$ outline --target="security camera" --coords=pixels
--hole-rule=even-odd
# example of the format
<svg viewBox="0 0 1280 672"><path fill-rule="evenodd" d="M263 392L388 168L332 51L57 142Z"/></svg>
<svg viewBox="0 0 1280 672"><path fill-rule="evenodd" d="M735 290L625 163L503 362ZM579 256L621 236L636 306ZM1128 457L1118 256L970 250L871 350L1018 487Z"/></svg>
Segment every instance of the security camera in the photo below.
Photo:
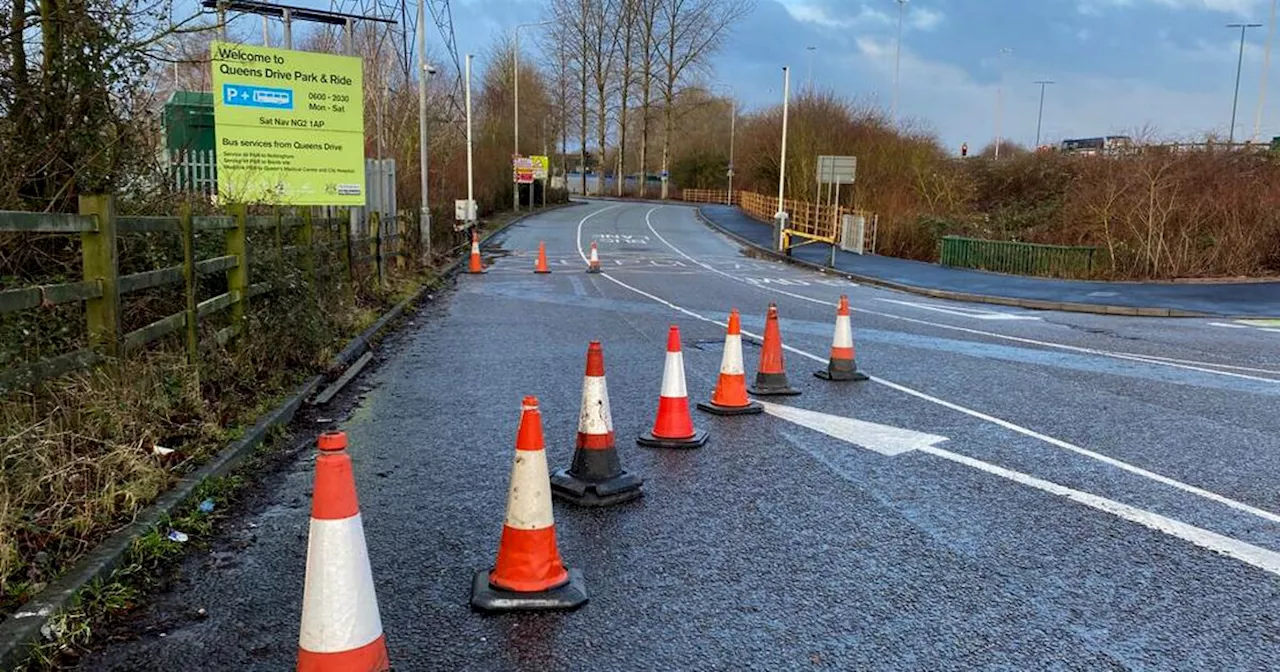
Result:
<svg viewBox="0 0 1280 672"><path fill-rule="evenodd" d="M423 68L427 75L433 75L437 74L437 69L434 65L428 64L424 64Z"/></svg>

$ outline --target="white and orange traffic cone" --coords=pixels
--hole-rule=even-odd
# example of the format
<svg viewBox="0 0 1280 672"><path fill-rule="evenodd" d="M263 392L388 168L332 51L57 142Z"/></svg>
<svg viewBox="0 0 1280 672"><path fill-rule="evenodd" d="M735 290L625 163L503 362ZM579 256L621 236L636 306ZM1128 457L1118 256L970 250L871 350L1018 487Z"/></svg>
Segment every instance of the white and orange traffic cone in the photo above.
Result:
<svg viewBox="0 0 1280 672"><path fill-rule="evenodd" d="M578 570L565 568L559 555L555 532L548 467L545 454L541 418L536 397L526 396L522 403L522 414L516 441L516 453L511 473L506 512L496 563L493 569L477 571L473 581L471 603L474 609L485 611L572 609L585 603L588 597L583 577Z"/></svg>
<svg viewBox="0 0 1280 672"><path fill-rule="evenodd" d="M729 317L719 378L710 402L701 402L696 405L699 409L713 414L725 416L755 414L763 412L763 406L748 397L743 359L739 311L732 309Z"/></svg>
<svg viewBox="0 0 1280 672"><path fill-rule="evenodd" d="M858 370L852 331L849 303L847 295L841 295L839 301L833 339L828 366L825 370L816 371L814 375L825 380L834 381L864 381L870 379Z"/></svg>
<svg viewBox="0 0 1280 672"><path fill-rule="evenodd" d="M347 438L344 432L326 432L318 438L319 455L316 460L313 498L302 609L297 668L298 672L381 672L390 669L357 498L351 460L346 452Z"/></svg>
<svg viewBox="0 0 1280 672"><path fill-rule="evenodd" d="M660 448L697 448L705 445L709 437L708 431L695 429L690 415L679 332L677 325L670 326L662 385L656 419L652 430L641 435L636 441L642 446Z"/></svg>
<svg viewBox="0 0 1280 672"><path fill-rule="evenodd" d="M587 273L598 273L602 272L600 261L598 255L597 243L592 240L589 260L588 264Z"/></svg>
<svg viewBox="0 0 1280 672"><path fill-rule="evenodd" d="M759 367L754 385L748 388L751 394L759 396L769 396L773 395L792 396L801 394L801 392L791 387L788 382L783 355L783 350L776 304L770 302L768 311Z"/></svg>
<svg viewBox="0 0 1280 672"><path fill-rule="evenodd" d="M588 347L575 452L570 469L558 471L551 476L552 495L585 506L604 506L631 500L642 496L642 478L623 470L617 452L604 367L603 349L599 341L592 341Z"/></svg>
<svg viewBox="0 0 1280 672"><path fill-rule="evenodd" d="M548 265L544 241L539 242L538 256L534 272L538 274L549 274L551 271Z"/></svg>
<svg viewBox="0 0 1280 672"><path fill-rule="evenodd" d="M473 229L472 234L472 239L468 273L471 274L481 274L486 272L480 254L479 240L477 232Z"/></svg>

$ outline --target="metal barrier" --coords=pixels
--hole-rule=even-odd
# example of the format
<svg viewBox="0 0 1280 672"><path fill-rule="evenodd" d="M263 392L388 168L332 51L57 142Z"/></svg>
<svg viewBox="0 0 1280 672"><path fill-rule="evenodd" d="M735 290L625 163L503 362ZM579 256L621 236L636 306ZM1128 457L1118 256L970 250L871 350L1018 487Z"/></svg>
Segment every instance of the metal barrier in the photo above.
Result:
<svg viewBox="0 0 1280 672"><path fill-rule="evenodd" d="M1092 270L1096 247L1051 245L945 236L940 242L939 264L943 266L968 268L1023 275L1066 277L1087 276Z"/></svg>

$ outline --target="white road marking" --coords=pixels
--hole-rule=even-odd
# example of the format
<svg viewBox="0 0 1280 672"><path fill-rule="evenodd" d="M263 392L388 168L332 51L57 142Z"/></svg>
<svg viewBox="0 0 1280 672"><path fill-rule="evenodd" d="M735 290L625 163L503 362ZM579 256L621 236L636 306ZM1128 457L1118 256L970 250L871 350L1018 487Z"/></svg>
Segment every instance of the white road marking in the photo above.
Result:
<svg viewBox="0 0 1280 672"><path fill-rule="evenodd" d="M956 306L942 306L934 304L906 301L883 298L876 298L877 301L902 305L935 312L983 320L1024 320L1037 321L1043 319L1037 316L1021 315Z"/></svg>
<svg viewBox="0 0 1280 672"><path fill-rule="evenodd" d="M1275 575L1280 575L1280 553L1229 537L1142 509L1092 494L1077 490L1026 474L1008 469L934 446L925 446L919 451L961 464L1052 494L1066 498L1078 503L1171 536L1185 540L1195 545L1238 560Z"/></svg>
<svg viewBox="0 0 1280 672"><path fill-rule="evenodd" d="M1009 430L1169 486L1272 522L1280 522L1280 515L1168 477L992 416L933 396L875 376L869 376L872 381L918 398L1002 427ZM627 289L696 319L725 327L725 323L711 319L604 274L611 281ZM784 349L817 362L826 364L827 359L783 343ZM649 223L649 227L662 242L695 264L704 265L667 242ZM578 247L581 255L581 226L590 215L579 223ZM743 330L742 335L763 341L759 335ZM814 302L825 303L816 299L794 295ZM646 215L647 224L649 215L658 208L652 208ZM769 289L790 295L788 291ZM957 328L967 331L977 331L964 328ZM722 274L732 279L734 275ZM919 320L904 318L914 322Z"/></svg>
<svg viewBox="0 0 1280 672"><path fill-rule="evenodd" d="M1245 329L1249 328L1248 326L1239 324L1235 324L1218 322L1211 322L1207 324L1210 326L1226 328L1239 329Z"/></svg>
<svg viewBox="0 0 1280 672"><path fill-rule="evenodd" d="M881 424L794 407L759 401L767 414L822 433L844 441L887 456L893 456L931 446L949 438Z"/></svg>

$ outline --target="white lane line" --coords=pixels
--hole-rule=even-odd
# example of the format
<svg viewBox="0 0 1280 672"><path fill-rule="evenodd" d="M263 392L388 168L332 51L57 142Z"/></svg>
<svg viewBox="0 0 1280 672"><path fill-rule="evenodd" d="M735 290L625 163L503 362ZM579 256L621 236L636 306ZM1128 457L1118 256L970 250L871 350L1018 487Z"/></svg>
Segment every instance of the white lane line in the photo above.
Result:
<svg viewBox="0 0 1280 672"><path fill-rule="evenodd" d="M1274 574L1280 575L1280 554L1151 512L1068 487L933 446L926 445L916 448L921 451L1069 499L1076 502L1236 559ZM1279 523L1280 516L1224 497L1085 450L1046 436L872 376L873 381L961 412L991 421L1018 432L1098 458L1130 471L1151 477L1184 490ZM726 323L709 318L628 284L603 272L603 277L623 288L698 320L725 327ZM815 361L826 362L820 356L783 344L785 349ZM587 259L581 245L581 228L594 213L580 221L578 228L578 246L580 255ZM760 336L743 330L743 335L760 340Z"/></svg>
<svg viewBox="0 0 1280 672"><path fill-rule="evenodd" d="M1149 479L1273 522L1280 522L1280 515L1171 478L1007 421L930 395L876 376L870 376L872 381L918 398L1002 427L1009 430ZM728 326L723 323L709 319L612 278L609 279L624 287L693 317L722 326ZM820 363L827 363L824 358L784 344L784 349ZM649 223L649 227L661 241L683 256L696 264L703 265L669 243ZM743 334L761 341L761 337L744 330ZM793 295L808 300L825 303L815 299ZM793 294L780 290L772 290L789 295ZM734 280L732 275L722 274Z"/></svg>
<svg viewBox="0 0 1280 672"><path fill-rule="evenodd" d="M1217 322L1209 322L1208 325L1210 326L1226 328L1237 329L1245 329L1250 328L1245 325Z"/></svg>
<svg viewBox="0 0 1280 672"><path fill-rule="evenodd" d="M1036 321L1043 319L1037 316L1022 315L954 306L943 306L921 302L914 302L883 298L876 298L877 301L896 304L945 314L982 320L1006 320L1015 321L1019 320Z"/></svg>
<svg viewBox="0 0 1280 672"><path fill-rule="evenodd" d="M1101 350L1014 336L875 311L851 306L852 311L902 321L977 335L1075 352L1158 365L1181 369L1275 384L1280 384L1280 380L1221 370L1248 371L1280 376L1280 371L1180 359ZM649 210L646 214L646 224L658 239L680 255L706 269L733 280L769 291L817 304L835 307L835 303L779 289L770 285L754 284L700 262L673 245L658 233L649 219L649 215L661 206Z"/></svg>
<svg viewBox="0 0 1280 672"><path fill-rule="evenodd" d="M934 446L922 446L917 450L1049 493L1066 498L1078 503L1171 536L1185 540L1195 545L1238 560L1273 574L1280 575L1280 553L1229 537L1142 509L1109 499L1067 487L1027 474L1008 469Z"/></svg>
<svg viewBox="0 0 1280 672"><path fill-rule="evenodd" d="M920 432L914 430L864 421L801 408L757 400L768 414L886 456L896 456L949 440L948 437Z"/></svg>

